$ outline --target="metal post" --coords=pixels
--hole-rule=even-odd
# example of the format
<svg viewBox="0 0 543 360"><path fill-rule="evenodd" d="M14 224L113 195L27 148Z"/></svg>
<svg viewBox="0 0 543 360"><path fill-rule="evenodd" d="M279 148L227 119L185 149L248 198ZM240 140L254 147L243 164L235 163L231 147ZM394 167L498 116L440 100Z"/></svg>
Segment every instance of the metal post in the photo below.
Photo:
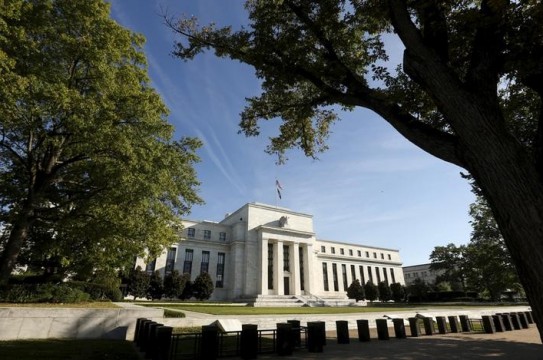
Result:
<svg viewBox="0 0 543 360"><path fill-rule="evenodd" d="M436 319L439 334L445 334L447 333L446 318L443 316L437 316Z"/></svg>
<svg viewBox="0 0 543 360"><path fill-rule="evenodd" d="M350 342L348 325L348 321L341 320L337 320L339 321L336 321L336 327L337 343L340 344L349 344Z"/></svg>
<svg viewBox="0 0 543 360"><path fill-rule="evenodd" d="M459 325L457 316L448 316L449 323L450 329L452 333L458 333L459 331Z"/></svg>
<svg viewBox="0 0 543 360"><path fill-rule="evenodd" d="M397 318L392 320L394 325L395 337L398 339L405 339L406 337L406 333L404 323L404 319L397 319Z"/></svg>
<svg viewBox="0 0 543 360"><path fill-rule="evenodd" d="M245 360L252 359L256 359L258 351L258 329L257 325L251 324L243 324L240 339L240 354L241 358Z"/></svg>
<svg viewBox="0 0 543 360"><path fill-rule="evenodd" d="M408 318L411 335L413 337L417 337L421 334L419 334L418 322L418 318L414 317L410 317L412 318Z"/></svg>
<svg viewBox="0 0 543 360"><path fill-rule="evenodd" d="M389 340L389 336L387 320L385 319L376 319L375 321L376 323L378 335L378 339L381 340Z"/></svg>
<svg viewBox="0 0 543 360"><path fill-rule="evenodd" d="M369 325L369 321L367 320L361 319L363 320L357 320L357 324L359 341L362 342L366 342L371 340L370 335Z"/></svg>

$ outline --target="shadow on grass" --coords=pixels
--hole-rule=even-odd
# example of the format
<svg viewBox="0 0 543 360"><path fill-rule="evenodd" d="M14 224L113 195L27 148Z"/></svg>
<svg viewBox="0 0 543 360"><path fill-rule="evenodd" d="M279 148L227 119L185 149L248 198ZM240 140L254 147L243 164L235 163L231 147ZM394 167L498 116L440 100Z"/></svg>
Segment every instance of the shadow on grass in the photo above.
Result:
<svg viewBox="0 0 543 360"><path fill-rule="evenodd" d="M7 341L0 341L0 359L27 360L34 360L38 359L49 360L63 360L67 359L90 360L139 360L141 359L135 350L131 342L118 340L71 340L50 339L46 340L29 340Z"/></svg>

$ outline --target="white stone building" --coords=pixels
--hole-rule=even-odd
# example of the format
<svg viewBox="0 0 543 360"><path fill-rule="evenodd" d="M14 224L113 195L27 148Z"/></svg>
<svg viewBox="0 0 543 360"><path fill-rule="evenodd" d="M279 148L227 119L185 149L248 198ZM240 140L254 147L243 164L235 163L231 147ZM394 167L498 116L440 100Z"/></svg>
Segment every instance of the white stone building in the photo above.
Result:
<svg viewBox="0 0 543 360"><path fill-rule="evenodd" d="M157 259L147 264L140 258L136 264L150 272L158 269L162 275L174 269L182 273L190 273L193 279L202 272L208 272L216 285L211 300L250 301L265 301L275 299L295 298L299 302L345 300L347 287L357 278L363 284L369 280L376 284L381 281L405 284L398 250L358 245L317 239L314 232L312 215L305 214L278 207L257 203L248 203L219 222L185 220L180 241L167 250Z"/></svg>
<svg viewBox="0 0 543 360"><path fill-rule="evenodd" d="M403 273L405 281L406 286L410 285L417 279L422 280L428 284L434 285L438 276L443 274L445 271L435 271L430 269L430 263L422 264L410 266L403 267Z"/></svg>

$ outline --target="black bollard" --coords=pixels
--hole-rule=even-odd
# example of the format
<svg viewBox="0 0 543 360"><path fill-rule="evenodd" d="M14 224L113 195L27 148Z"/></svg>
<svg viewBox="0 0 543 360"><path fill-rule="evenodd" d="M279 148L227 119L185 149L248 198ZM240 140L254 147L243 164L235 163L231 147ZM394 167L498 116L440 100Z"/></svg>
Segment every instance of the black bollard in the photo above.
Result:
<svg viewBox="0 0 543 360"><path fill-rule="evenodd" d="M240 338L240 357L245 360L252 359L256 359L258 351L258 332L257 325L249 324L243 324L241 333Z"/></svg>
<svg viewBox="0 0 543 360"><path fill-rule="evenodd" d="M469 317L466 315L459 315L460 322L461 326L462 332L469 332L471 331L471 327L469 321Z"/></svg>
<svg viewBox="0 0 543 360"><path fill-rule="evenodd" d="M218 355L218 342L219 338L218 331L218 327L211 325L202 326L202 330L200 348L201 359L212 360L217 359Z"/></svg>
<svg viewBox="0 0 543 360"><path fill-rule="evenodd" d="M416 337L420 336L418 324L418 321L419 319L415 317L410 317L412 318L408 318L411 335L412 337Z"/></svg>
<svg viewBox="0 0 543 360"><path fill-rule="evenodd" d="M320 322L307 322L307 347L309 352L314 353L318 353L323 352L323 348L325 335L323 337L322 331L323 327L321 326Z"/></svg>
<svg viewBox="0 0 543 360"><path fill-rule="evenodd" d="M492 315L492 318L496 332L504 332L505 330L501 315Z"/></svg>
<svg viewBox="0 0 543 360"><path fill-rule="evenodd" d="M292 334L295 348L296 347L300 347L301 345L301 336L300 321L298 320L287 320L287 323L290 323L292 326Z"/></svg>
<svg viewBox="0 0 543 360"><path fill-rule="evenodd" d="M339 321L336 321L336 327L337 343L340 344L349 344L350 342L348 325L348 321L341 320L337 320Z"/></svg>
<svg viewBox="0 0 543 360"><path fill-rule="evenodd" d="M139 336L142 328L143 322L143 321L148 319L144 318L138 318L136 322L136 325L134 335L134 343L135 341L136 345L139 345Z"/></svg>
<svg viewBox="0 0 543 360"><path fill-rule="evenodd" d="M376 322L378 337L379 340L389 340L389 336L387 320L385 319L376 319L375 322Z"/></svg>
<svg viewBox="0 0 543 360"><path fill-rule="evenodd" d="M276 351L278 356L287 356L292 355L293 349L294 349L294 345L292 337L292 324L288 323L277 323Z"/></svg>
<svg viewBox="0 0 543 360"><path fill-rule="evenodd" d="M423 321L425 332L426 335L433 335L433 334L435 331L433 320L431 317L425 317L424 316Z"/></svg>
<svg viewBox="0 0 543 360"><path fill-rule="evenodd" d="M459 325L457 316L448 316L449 324L451 332L452 333L458 333L459 331Z"/></svg>
<svg viewBox="0 0 543 360"><path fill-rule="evenodd" d="M443 316L437 316L436 319L439 334L446 334L447 332L446 318Z"/></svg>
<svg viewBox="0 0 543 360"><path fill-rule="evenodd" d="M150 325L154 323L153 321L149 320L143 320L140 332L140 336L139 347L142 352L146 352L149 342L149 329Z"/></svg>
<svg viewBox="0 0 543 360"><path fill-rule="evenodd" d="M161 326L163 326L163 324L159 324L159 323L154 322L149 325L148 341L147 346L145 352L147 357L153 359L156 357L157 349L156 329Z"/></svg>
<svg viewBox="0 0 543 360"><path fill-rule="evenodd" d="M488 334L492 334L495 333L494 323L492 317L490 316L482 316L482 320L484 332Z"/></svg>
<svg viewBox="0 0 543 360"><path fill-rule="evenodd" d="M533 316L532 315L532 311L526 311L525 313L529 324L534 324Z"/></svg>
<svg viewBox="0 0 543 360"><path fill-rule="evenodd" d="M358 336L360 342L367 342L371 340L369 326L369 321L364 319L360 319L362 320L357 320Z"/></svg>
<svg viewBox="0 0 543 360"><path fill-rule="evenodd" d="M521 326L521 328L526 329L530 328L529 327L529 324L527 318L526 319L526 314L523 312L518 312L517 315L519 319L519 322Z"/></svg>
<svg viewBox="0 0 543 360"><path fill-rule="evenodd" d="M510 315L512 326L514 330L520 330L521 328L520 322L517 313L510 313Z"/></svg>
<svg viewBox="0 0 543 360"><path fill-rule="evenodd" d="M156 335L156 344L157 342L156 349L157 349L156 354L155 360L169 360L169 355L171 344L172 334L173 328L166 326L160 326L155 329Z"/></svg>
<svg viewBox="0 0 543 360"><path fill-rule="evenodd" d="M512 331L513 329L513 328L510 315L508 313L504 313L499 315L502 319L502 320L504 326L504 330L507 331Z"/></svg>
<svg viewBox="0 0 543 360"><path fill-rule="evenodd" d="M406 333L404 323L404 319L397 319L397 318L392 320L394 325L394 327L395 337L398 339L405 339L406 337Z"/></svg>

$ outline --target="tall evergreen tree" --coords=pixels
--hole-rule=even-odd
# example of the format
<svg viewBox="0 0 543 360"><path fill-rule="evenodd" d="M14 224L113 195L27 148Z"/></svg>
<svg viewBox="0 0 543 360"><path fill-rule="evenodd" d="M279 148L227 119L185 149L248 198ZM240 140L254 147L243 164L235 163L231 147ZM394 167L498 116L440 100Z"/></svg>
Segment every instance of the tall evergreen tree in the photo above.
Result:
<svg viewBox="0 0 543 360"><path fill-rule="evenodd" d="M357 302L364 299L365 298L365 294L364 287L361 285L359 280L355 279L348 288L347 290L347 294L348 298L353 299Z"/></svg>
<svg viewBox="0 0 543 360"><path fill-rule="evenodd" d="M379 291L377 285L376 285L370 281L368 281L364 286L365 298L371 302L376 301L379 297Z"/></svg>

